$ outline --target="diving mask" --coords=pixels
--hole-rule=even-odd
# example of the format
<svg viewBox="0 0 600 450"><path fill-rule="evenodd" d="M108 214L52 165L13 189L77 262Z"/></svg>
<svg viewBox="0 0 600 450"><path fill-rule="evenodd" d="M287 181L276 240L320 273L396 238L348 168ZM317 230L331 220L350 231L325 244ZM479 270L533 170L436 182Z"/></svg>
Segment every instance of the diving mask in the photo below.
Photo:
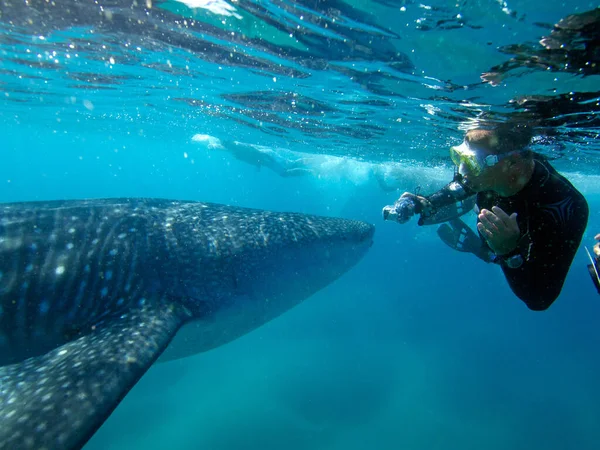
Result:
<svg viewBox="0 0 600 450"><path fill-rule="evenodd" d="M514 151L505 153L498 155L488 155L484 156L481 152L473 149L464 141L460 146L452 146L450 149L450 155L453 162L459 168L463 163L474 176L478 176L485 168L495 166L500 160L519 152L520 151Z"/></svg>

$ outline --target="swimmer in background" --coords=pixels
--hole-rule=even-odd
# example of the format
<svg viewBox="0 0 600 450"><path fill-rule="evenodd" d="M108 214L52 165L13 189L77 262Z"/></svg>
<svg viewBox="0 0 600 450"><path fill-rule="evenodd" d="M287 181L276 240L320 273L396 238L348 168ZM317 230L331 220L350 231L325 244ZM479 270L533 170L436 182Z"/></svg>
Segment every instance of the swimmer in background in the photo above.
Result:
<svg viewBox="0 0 600 450"><path fill-rule="evenodd" d="M239 161L249 164L259 169L265 167L283 177L299 176L312 174L312 172L308 167L308 163L306 158L285 158L281 152L277 152L268 147L229 140L223 141L213 136L201 134L197 134L192 137L192 141L206 144L209 149L220 149L228 152Z"/></svg>
<svg viewBox="0 0 600 450"><path fill-rule="evenodd" d="M237 160L253 166L260 170L263 166L283 177L296 177L308 175L318 178L339 179L348 180L356 185L365 183L371 178L375 180L383 192L392 192L412 183L418 178L422 178L423 174L416 174L414 165L395 162L383 162L379 163L364 161L355 158L315 153L298 152L282 148L276 148L230 140L221 140L213 136L202 134L195 134L191 141L205 145L209 149L216 149L230 153ZM442 181L444 174L437 168L430 168L422 167L421 170L430 170L427 179Z"/></svg>

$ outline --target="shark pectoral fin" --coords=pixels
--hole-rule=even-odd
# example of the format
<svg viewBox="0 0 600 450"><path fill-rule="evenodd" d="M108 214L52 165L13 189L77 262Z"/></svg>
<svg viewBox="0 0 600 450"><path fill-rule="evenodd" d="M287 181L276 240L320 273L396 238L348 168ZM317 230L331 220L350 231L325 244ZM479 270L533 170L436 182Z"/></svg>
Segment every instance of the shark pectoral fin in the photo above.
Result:
<svg viewBox="0 0 600 450"><path fill-rule="evenodd" d="M102 424L126 394L130 390L167 346L186 318L182 308L163 303L146 305L121 316L105 320L94 327L91 332L45 354L16 364L0 367L0 449L65 449L80 448Z"/></svg>

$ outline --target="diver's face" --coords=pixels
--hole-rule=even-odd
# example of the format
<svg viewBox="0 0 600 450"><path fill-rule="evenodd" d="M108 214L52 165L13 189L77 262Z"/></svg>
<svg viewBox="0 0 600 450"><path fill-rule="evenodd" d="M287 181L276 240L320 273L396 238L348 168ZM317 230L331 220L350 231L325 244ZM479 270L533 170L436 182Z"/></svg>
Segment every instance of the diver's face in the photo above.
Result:
<svg viewBox="0 0 600 450"><path fill-rule="evenodd" d="M504 165L502 161L492 166L481 165L479 170L474 170L473 165L461 161L458 167L458 171L463 177L469 188L475 192L479 192L489 190L493 190L502 177ZM486 156L495 154L484 149L477 149L478 159L484 161Z"/></svg>

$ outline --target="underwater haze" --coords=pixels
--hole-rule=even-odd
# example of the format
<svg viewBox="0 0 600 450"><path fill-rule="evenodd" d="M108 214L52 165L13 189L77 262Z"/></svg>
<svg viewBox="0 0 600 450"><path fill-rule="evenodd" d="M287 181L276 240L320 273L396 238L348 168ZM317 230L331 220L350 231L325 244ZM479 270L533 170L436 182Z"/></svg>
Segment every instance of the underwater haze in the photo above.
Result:
<svg viewBox="0 0 600 450"><path fill-rule="evenodd" d="M376 225L374 244L362 261L341 278L285 314L225 346L187 358L153 365L86 445L85 450L116 449L459 450L597 450L600 446L600 299L587 272L584 246L591 247L600 228L600 146L599 133L600 9L588 1L480 0L476 1L302 0L63 1L59 2L0 0L0 202L111 197L150 197L223 203L239 206L359 219ZM453 171L447 148L461 141L464 131L482 121L528 121L536 126L533 149L545 155L586 196L591 211L588 227L559 298L546 312L531 312L510 290L499 267L449 249L437 238L436 227L419 227L415 220L403 225L382 221L381 209L406 191L434 192L452 179ZM474 212L464 220L474 227Z"/></svg>

